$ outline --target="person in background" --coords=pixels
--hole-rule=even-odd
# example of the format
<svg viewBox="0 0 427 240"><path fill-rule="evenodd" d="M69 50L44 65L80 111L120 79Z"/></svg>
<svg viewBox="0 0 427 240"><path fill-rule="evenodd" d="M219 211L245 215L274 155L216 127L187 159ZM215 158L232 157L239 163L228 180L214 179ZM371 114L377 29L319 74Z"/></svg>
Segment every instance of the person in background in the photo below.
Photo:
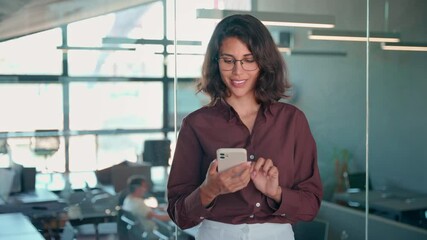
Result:
<svg viewBox="0 0 427 240"><path fill-rule="evenodd" d="M319 209L322 197L322 186L318 168L316 144L304 113L293 105L278 101L288 97L287 91L290 87L285 63L268 30L258 19L250 15L232 15L225 18L218 23L209 42L202 69L202 75L197 84L198 91L207 94L211 100L209 104L191 113L183 119L177 142L167 186L168 204L168 212L172 220L183 230L200 224L196 238L200 240L235 239L294 239L292 224L298 221L309 221L315 218ZM249 161L221 172L217 171L216 149L223 148L246 148Z"/></svg>
<svg viewBox="0 0 427 240"><path fill-rule="evenodd" d="M147 206L144 200L144 196L148 191L150 186L147 180L142 176L131 176L128 180L128 193L123 202L122 209L132 213L136 216L149 234L149 239L157 239L153 232L156 228L157 230L157 226L153 219L157 219L165 222L170 220L170 218L166 212L158 211L151 207Z"/></svg>

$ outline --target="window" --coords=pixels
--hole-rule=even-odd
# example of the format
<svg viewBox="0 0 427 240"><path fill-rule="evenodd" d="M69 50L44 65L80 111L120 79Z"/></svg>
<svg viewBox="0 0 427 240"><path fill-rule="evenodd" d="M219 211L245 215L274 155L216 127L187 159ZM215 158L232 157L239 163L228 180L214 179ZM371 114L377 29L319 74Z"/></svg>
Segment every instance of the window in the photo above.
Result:
<svg viewBox="0 0 427 240"><path fill-rule="evenodd" d="M163 119L163 105L162 86L161 82L97 82L93 83L87 82L76 82L70 84L70 129L77 130L122 129L151 128L162 128Z"/></svg>
<svg viewBox="0 0 427 240"><path fill-rule="evenodd" d="M2 112L2 115L0 119L0 132L17 132L34 131L38 129L62 129L63 124L62 85L55 83L48 84L46 83L42 83L40 84L1 84L0 91L0 108Z"/></svg>

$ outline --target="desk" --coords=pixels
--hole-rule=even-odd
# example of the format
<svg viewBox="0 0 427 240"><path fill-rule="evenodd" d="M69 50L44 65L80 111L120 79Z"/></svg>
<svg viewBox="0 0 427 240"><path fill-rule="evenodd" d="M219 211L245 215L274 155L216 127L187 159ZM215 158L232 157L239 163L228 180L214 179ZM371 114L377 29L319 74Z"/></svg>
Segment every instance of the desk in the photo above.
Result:
<svg viewBox="0 0 427 240"><path fill-rule="evenodd" d="M60 199L57 195L47 190L37 189L36 191L14 194L8 197L7 201L0 205L0 213L21 213L30 218L37 228L41 229L50 235L55 234L53 231L59 230L61 227L61 214L64 213L64 209L66 208L67 204Z"/></svg>
<svg viewBox="0 0 427 240"><path fill-rule="evenodd" d="M47 202L51 202L58 201L61 199L56 194L46 189L38 189L36 190L12 195L10 198L9 202L13 201L21 203L32 203Z"/></svg>
<svg viewBox="0 0 427 240"><path fill-rule="evenodd" d="M45 238L40 234L27 217L20 213L9 213L5 214L0 214L0 224L2 227L0 233L0 239L17 240L44 240Z"/></svg>
<svg viewBox="0 0 427 240"><path fill-rule="evenodd" d="M20 212L27 216L34 218L46 216L55 216L64 211L64 210L67 205L55 194L47 190L39 189L35 191L11 195L4 204L0 204L0 213L11 213Z"/></svg>
<svg viewBox="0 0 427 240"><path fill-rule="evenodd" d="M427 212L427 195L404 191L369 191L369 209L371 213L391 219L420 227L426 228L426 223L425 212ZM365 198L366 194L363 190L360 192L347 192L334 194L334 201L340 203L344 203L351 207L361 208L365 208L366 204Z"/></svg>

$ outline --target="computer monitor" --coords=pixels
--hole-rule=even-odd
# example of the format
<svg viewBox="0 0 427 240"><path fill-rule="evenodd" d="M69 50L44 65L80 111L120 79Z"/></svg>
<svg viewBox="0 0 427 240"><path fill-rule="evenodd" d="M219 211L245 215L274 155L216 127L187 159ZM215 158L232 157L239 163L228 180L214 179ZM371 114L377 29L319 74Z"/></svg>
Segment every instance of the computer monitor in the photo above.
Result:
<svg viewBox="0 0 427 240"><path fill-rule="evenodd" d="M10 193L17 193L34 191L35 189L36 172L36 168L32 167L25 167L21 165L16 163L12 163L9 169L14 172Z"/></svg>
<svg viewBox="0 0 427 240"><path fill-rule="evenodd" d="M0 175L2 179L1 178L0 185L0 198L4 200L4 202L6 202L11 192L12 187L15 174L15 173L13 170L4 168L0 168Z"/></svg>
<svg viewBox="0 0 427 240"><path fill-rule="evenodd" d="M35 191L36 181L36 168L34 167L23 167L21 173L21 191L24 192L28 192Z"/></svg>
<svg viewBox="0 0 427 240"><path fill-rule="evenodd" d="M171 148L170 150L171 141L167 139L162 139L164 140L146 140L144 143L143 158L143 162L150 163L152 167L153 166L168 166L169 164L168 162L171 155Z"/></svg>
<svg viewBox="0 0 427 240"><path fill-rule="evenodd" d="M11 162L10 167L11 171L15 172L14 173L14 175L11 189L11 193L20 193L22 190L22 171L23 167L22 165Z"/></svg>

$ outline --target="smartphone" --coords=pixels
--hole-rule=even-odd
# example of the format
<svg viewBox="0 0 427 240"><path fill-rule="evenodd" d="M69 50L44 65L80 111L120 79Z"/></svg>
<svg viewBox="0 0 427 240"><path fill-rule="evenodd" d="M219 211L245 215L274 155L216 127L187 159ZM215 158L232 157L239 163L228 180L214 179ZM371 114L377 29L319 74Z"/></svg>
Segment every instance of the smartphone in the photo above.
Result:
<svg viewBox="0 0 427 240"><path fill-rule="evenodd" d="M231 167L235 166L239 164L247 161L247 153L246 149L242 148L219 148L217 151L218 168L218 172L221 172Z"/></svg>

